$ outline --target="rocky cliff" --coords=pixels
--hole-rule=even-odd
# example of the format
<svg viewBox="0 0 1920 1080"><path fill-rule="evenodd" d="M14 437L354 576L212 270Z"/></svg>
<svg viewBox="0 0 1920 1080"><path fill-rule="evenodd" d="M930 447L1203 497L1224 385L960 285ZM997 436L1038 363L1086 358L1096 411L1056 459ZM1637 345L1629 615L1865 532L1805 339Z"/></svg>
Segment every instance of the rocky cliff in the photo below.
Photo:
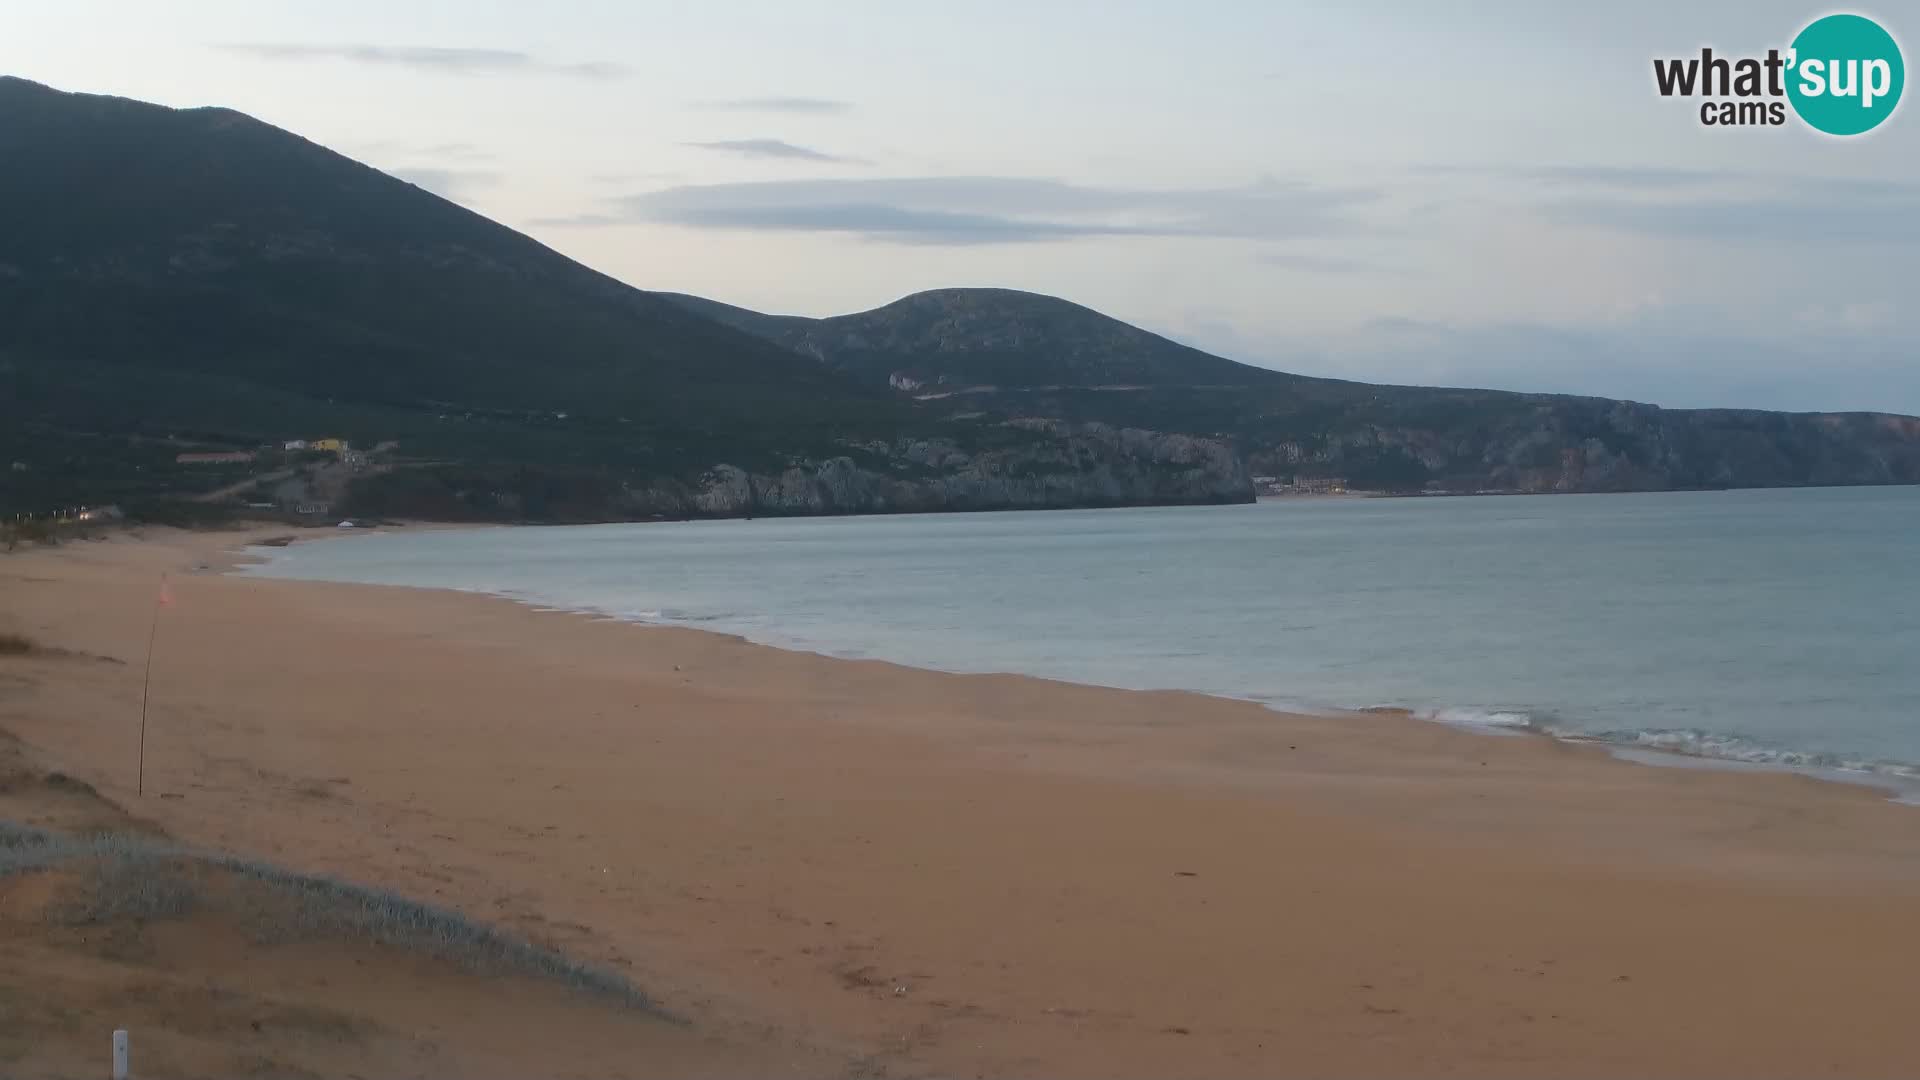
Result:
<svg viewBox="0 0 1920 1080"><path fill-rule="evenodd" d="M1141 504L1245 502L1253 497L1250 475L1240 458L1219 441L1089 424L1076 427L1051 421L1030 421L1021 426L1055 436L1050 442L1020 449L970 453L951 441L920 439L871 448L896 464L892 471L863 467L845 456L793 466L775 475L752 474L731 465L718 465L693 486L654 487L636 494L630 508L637 512L714 516L951 511Z"/></svg>
<svg viewBox="0 0 1920 1080"><path fill-rule="evenodd" d="M1297 438L1278 431L1269 439L1250 439L1250 464L1255 475L1347 477L1354 486L1435 491L1597 492L1750 487L1920 483L1920 419L1884 413L1796 414L1741 410L1669 410L1638 403L1579 398L1545 397L1513 407L1481 406L1473 423L1346 422Z"/></svg>
<svg viewBox="0 0 1920 1080"><path fill-rule="evenodd" d="M685 478L615 477L599 471L530 470L440 466L400 470L369 477L356 487L346 511L371 516L422 513L450 519L559 521L999 510L1157 504L1247 503L1255 497L1244 461L1221 441L1093 424L1030 420L1004 424L1005 442L985 450L945 438L912 438L850 446L844 454L793 461L783 468L751 470L725 462Z"/></svg>

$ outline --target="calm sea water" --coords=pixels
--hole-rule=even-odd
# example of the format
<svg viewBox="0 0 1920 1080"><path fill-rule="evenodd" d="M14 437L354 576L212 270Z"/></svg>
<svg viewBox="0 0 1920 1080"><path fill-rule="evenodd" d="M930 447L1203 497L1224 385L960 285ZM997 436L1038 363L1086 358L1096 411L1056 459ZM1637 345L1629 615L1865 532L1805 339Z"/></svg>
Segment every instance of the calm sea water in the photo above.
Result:
<svg viewBox="0 0 1920 1080"><path fill-rule="evenodd" d="M1256 506L680 523L381 534L279 550L251 573L285 577L443 587L497 594L544 606L732 632L769 644L960 671L1010 671L1133 688L1180 688L1306 707L1402 705L1447 722L1538 729L1735 760L1863 770L1920 779L1920 558L1920 488L1619 495L1267 502Z"/></svg>

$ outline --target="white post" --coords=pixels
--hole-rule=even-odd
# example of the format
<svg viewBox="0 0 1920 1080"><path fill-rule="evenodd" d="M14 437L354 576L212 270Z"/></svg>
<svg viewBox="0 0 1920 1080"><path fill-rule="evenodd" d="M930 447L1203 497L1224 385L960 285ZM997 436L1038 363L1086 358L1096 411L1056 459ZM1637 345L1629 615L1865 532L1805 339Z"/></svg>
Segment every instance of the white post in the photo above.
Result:
<svg viewBox="0 0 1920 1080"><path fill-rule="evenodd" d="M122 1029L113 1031L112 1040L112 1080L128 1080L130 1073L130 1043L128 1031Z"/></svg>

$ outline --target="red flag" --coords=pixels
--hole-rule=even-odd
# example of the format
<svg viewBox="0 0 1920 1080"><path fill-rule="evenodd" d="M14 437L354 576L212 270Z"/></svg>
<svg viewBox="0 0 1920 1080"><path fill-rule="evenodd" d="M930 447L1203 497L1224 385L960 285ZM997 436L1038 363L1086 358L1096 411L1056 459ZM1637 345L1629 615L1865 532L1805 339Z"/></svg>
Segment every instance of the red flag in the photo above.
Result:
<svg viewBox="0 0 1920 1080"><path fill-rule="evenodd" d="M173 602L173 597L169 582L163 577L160 588L157 601L160 606L170 606Z"/></svg>

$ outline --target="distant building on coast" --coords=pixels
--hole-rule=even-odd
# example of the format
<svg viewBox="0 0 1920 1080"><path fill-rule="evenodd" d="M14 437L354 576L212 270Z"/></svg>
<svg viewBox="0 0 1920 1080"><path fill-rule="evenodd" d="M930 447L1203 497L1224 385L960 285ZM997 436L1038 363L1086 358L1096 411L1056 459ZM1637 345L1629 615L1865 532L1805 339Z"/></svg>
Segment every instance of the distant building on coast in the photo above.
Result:
<svg viewBox="0 0 1920 1080"><path fill-rule="evenodd" d="M349 447L347 441L342 439L329 437L313 440L309 448L313 450L338 454L346 452Z"/></svg>

